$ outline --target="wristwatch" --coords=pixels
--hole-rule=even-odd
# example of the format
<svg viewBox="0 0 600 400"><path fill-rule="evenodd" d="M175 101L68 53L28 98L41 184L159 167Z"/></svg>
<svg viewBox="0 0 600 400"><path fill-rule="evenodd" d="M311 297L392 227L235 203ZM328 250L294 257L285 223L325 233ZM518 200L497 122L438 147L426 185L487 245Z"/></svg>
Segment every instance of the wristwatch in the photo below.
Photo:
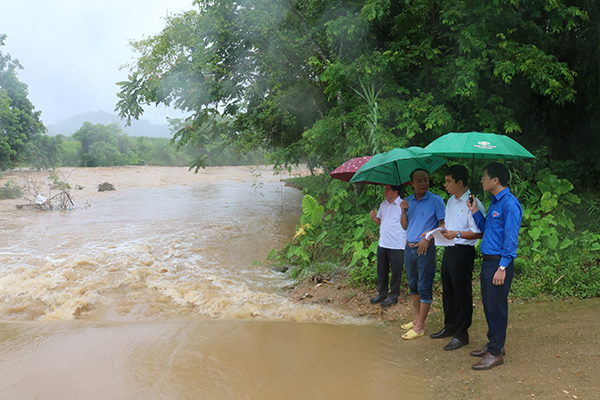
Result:
<svg viewBox="0 0 600 400"><path fill-rule="evenodd" d="M502 272L503 271L507 268L504 266L499 266L499 268Z"/></svg>
<svg viewBox="0 0 600 400"><path fill-rule="evenodd" d="M456 236L456 238L460 238L458 239L462 238L461 232L459 231L457 231Z"/></svg>

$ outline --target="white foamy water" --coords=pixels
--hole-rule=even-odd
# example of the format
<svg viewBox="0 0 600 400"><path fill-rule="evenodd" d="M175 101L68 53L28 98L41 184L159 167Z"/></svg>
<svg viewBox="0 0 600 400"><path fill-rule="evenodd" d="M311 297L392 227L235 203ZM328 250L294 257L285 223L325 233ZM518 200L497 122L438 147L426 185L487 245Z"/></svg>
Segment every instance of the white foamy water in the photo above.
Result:
<svg viewBox="0 0 600 400"><path fill-rule="evenodd" d="M90 207L65 212L21 210L5 211L2 217L2 238L0 242L0 319L5 320L91 319L96 320L146 320L184 318L205 318L348 322L343 315L314 306L294 304L276 291L285 284L284 277L255 262L264 260L270 249L282 246L294 234L294 225L300 213L301 193L280 183L268 182L258 185L250 182L223 181L216 183L201 183L153 188L133 188L119 192L110 192L92 201Z"/></svg>

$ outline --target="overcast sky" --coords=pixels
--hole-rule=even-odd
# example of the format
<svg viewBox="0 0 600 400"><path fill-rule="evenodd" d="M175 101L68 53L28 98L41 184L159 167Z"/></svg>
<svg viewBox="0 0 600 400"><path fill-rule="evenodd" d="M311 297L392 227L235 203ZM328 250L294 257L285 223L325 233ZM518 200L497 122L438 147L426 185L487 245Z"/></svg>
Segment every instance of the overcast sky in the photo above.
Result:
<svg viewBox="0 0 600 400"><path fill-rule="evenodd" d="M165 15L192 9L192 0L0 0L0 34L7 34L5 46L0 47L1 52L19 60L24 69L18 71L18 79L29 86L29 99L42 114L42 121L48 125L84 112L100 110L116 114L114 109L118 99L116 95L118 87L115 83L127 78L127 70L118 70L124 64L131 63L133 54L128 44L130 40L138 40L160 32L164 25ZM155 123L165 123L165 116L178 117L180 113L163 107L146 111L143 118Z"/></svg>

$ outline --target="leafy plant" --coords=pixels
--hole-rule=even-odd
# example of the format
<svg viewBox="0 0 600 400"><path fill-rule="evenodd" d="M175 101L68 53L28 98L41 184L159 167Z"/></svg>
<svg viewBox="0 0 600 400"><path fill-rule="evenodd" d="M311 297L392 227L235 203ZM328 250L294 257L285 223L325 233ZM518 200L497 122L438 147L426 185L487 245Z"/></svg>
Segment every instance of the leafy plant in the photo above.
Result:
<svg viewBox="0 0 600 400"><path fill-rule="evenodd" d="M523 208L523 219L521 231L522 238L526 234L531 241L531 246L526 249L531 250L533 263L537 266L543 262L547 262L549 258L555 259L555 252L557 248L564 249L572 245L574 241L568 237L569 233L573 232L575 228L573 221L575 215L568 207L580 203L579 197L571 192L574 186L566 179L560 179L546 168L537 173L535 185L528 181L522 182L519 190L521 195Z"/></svg>
<svg viewBox="0 0 600 400"><path fill-rule="evenodd" d="M377 133L379 116L377 99L381 92L382 88L380 88L375 94L375 89L373 84L371 84L366 86L360 81L362 92L355 89L353 89L367 104L369 112L365 117L366 124L369 130L369 141L372 152L375 154L381 151L379 140Z"/></svg>
<svg viewBox="0 0 600 400"><path fill-rule="evenodd" d="M49 175L48 179L50 180L50 187L51 189L64 190L71 189L71 188L70 184L64 179L62 179L54 172Z"/></svg>
<svg viewBox="0 0 600 400"><path fill-rule="evenodd" d="M8 180L4 185L5 186L0 187L0 199L15 199L21 197L22 193L22 191L20 187L12 180Z"/></svg>
<svg viewBox="0 0 600 400"><path fill-rule="evenodd" d="M294 239L297 244L289 247L287 254L287 258L297 257L306 264L316 264L319 252L319 246L327 234L327 231L323 230L322 223L322 218L324 211L324 207L320 205L315 198L307 194L303 197L302 204L303 215L300 218L300 222L295 234Z"/></svg>
<svg viewBox="0 0 600 400"><path fill-rule="evenodd" d="M515 270L518 275L513 292L518 296L533 298L541 296L574 297L584 297L600 295L600 270L598 266L600 259L600 235L590 231L577 231L574 221L575 214L571 209L581 203L580 197L572 193L573 186L568 180L558 178L547 167L536 173L534 180L523 180L516 176L514 188L514 192L521 201L523 208L523 216L518 253L518 257L515 261Z"/></svg>
<svg viewBox="0 0 600 400"><path fill-rule="evenodd" d="M347 242L343 247L342 254L350 253L352 258L349 265L350 269L350 276L354 284L374 285L377 281L376 270L376 257L378 241L372 233L371 227L373 223L369 216L362 216L357 221L357 226L352 241Z"/></svg>

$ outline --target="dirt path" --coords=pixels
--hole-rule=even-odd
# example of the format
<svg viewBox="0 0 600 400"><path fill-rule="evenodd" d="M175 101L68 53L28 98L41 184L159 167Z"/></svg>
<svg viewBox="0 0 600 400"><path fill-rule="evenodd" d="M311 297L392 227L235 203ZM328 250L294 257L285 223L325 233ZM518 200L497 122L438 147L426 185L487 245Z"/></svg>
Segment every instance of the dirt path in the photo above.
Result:
<svg viewBox="0 0 600 400"><path fill-rule="evenodd" d="M332 279L320 284L316 281L307 280L289 292L294 301L325 304L361 316L378 320L392 341L397 341L399 346L405 347L417 370L428 371L422 378L431 389L432 399L600 399L600 299L555 301L547 303L511 304L509 310L509 325L506 351L505 364L488 371L473 371L470 366L479 360L470 356L468 352L481 348L486 342L487 323L480 304L476 304L473 325L470 331L471 343L458 351L447 352L442 349L448 339L430 339L428 335L439 330L444 322L439 299L435 300L429 318L425 337L410 341L403 341L400 337L403 332L399 325L413 318L412 307L408 296L404 295L400 303L384 311L379 305L371 305L367 300L376 294L349 288L340 280Z"/></svg>

